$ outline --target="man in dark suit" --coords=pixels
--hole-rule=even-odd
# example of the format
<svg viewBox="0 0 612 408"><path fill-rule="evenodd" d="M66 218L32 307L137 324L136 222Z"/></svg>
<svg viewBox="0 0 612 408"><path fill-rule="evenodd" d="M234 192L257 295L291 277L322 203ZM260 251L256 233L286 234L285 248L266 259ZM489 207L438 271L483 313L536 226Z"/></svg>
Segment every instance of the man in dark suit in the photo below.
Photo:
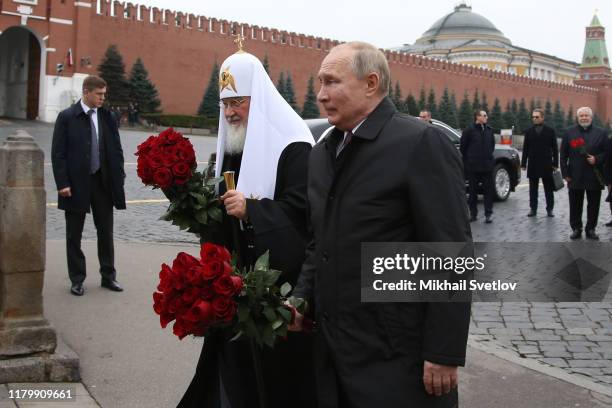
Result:
<svg viewBox="0 0 612 408"><path fill-rule="evenodd" d="M605 178L607 185L608 189L608 193L607 200L609 204L611 215L612 213L612 134L609 134L607 144L606 151L605 174ZM608 227L612 227L612 219L604 225Z"/></svg>
<svg viewBox="0 0 612 408"><path fill-rule="evenodd" d="M605 183L600 179L603 165L606 156L605 152L607 137L606 131L592 124L593 113L590 107L582 107L577 110L578 124L568 129L562 140L560 155L561 168L562 174L568 185L570 210L570 225L572 229L571 239L580 239L582 232L582 215L585 192L587 197L587 219L585 234L587 239L598 240L599 236L594 232L597 224L601 198L601 192ZM571 147L577 142L584 142L584 147Z"/></svg>
<svg viewBox="0 0 612 408"><path fill-rule="evenodd" d="M313 148L309 159L308 194L310 221L314 235L294 295L313 302L318 329L315 340L317 393L320 407L328 408L417 407L455 407L457 403L457 366L464 366L470 308L470 303L367 303L361 301L360 251L362 242L472 242L465 200L465 189L460 156L448 138L426 122L398 112L388 97L389 69L385 55L369 43L351 42L334 47L324 59L318 75L321 85L318 99L325 109L334 130ZM298 314L292 329L299 330L302 316Z"/></svg>
<svg viewBox="0 0 612 408"><path fill-rule="evenodd" d="M460 142L460 149L463 159L464 167L467 177L469 185L469 197L468 201L471 216L470 221L476 221L477 217L477 208L478 184L481 183L483 188L483 193L485 216L485 223L492 223L494 185L493 184L494 155L495 143L493 131L491 127L487 125L488 116L486 111L480 110L474 112L474 123L464 130Z"/></svg>
<svg viewBox="0 0 612 408"><path fill-rule="evenodd" d="M548 126L544 125L544 110L537 108L532 113L533 126L526 130L524 140L521 167L527 170L527 176L529 180L530 211L527 216L532 217L536 215L538 203L538 194L539 180L541 177L544 188L546 203L546 209L548 217L553 217L554 199L554 185L552 177L553 170L557 170L559 161L557 140L554 129Z"/></svg>
<svg viewBox="0 0 612 408"><path fill-rule="evenodd" d="M86 264L85 257L81 249L81 238L86 214L91 209L97 232L98 257L100 262L101 286L113 291L123 291L121 285L117 282L114 261L113 230L113 206L119 209L126 209L124 187L124 158L116 122L109 111L102 107L106 93L106 81L96 76L87 76L83 83L83 96L79 101L59 114L55 124L52 145L52 163L54 176L58 192L58 208L65 211L68 270L71 283L71 294L78 296L84 295L83 282L86 276Z"/></svg>

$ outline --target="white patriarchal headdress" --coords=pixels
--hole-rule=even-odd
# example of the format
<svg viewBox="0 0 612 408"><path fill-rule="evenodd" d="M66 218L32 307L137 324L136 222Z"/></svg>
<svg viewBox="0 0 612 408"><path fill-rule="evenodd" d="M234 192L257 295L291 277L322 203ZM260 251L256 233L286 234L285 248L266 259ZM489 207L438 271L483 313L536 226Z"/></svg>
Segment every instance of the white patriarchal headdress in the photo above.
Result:
<svg viewBox="0 0 612 408"><path fill-rule="evenodd" d="M278 161L281 154L288 145L295 142L306 142L314 145L314 139L306 124L278 92L259 60L249 53L239 52L227 58L221 66L219 76L220 98L250 96L250 104L245 142L237 187L246 197L265 198L273 199L274 195ZM217 159L215 172L218 177L222 169L228 123L221 107L220 114L217 147Z"/></svg>

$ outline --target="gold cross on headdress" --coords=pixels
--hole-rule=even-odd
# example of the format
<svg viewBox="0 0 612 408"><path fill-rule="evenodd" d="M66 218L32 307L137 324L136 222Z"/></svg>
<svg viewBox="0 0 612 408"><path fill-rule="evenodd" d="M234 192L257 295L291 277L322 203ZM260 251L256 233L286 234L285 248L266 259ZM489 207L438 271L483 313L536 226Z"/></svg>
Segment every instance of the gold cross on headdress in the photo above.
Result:
<svg viewBox="0 0 612 408"><path fill-rule="evenodd" d="M244 52L244 42L246 39L243 35L239 34L236 34L235 37L236 37L233 41L238 47L238 52Z"/></svg>

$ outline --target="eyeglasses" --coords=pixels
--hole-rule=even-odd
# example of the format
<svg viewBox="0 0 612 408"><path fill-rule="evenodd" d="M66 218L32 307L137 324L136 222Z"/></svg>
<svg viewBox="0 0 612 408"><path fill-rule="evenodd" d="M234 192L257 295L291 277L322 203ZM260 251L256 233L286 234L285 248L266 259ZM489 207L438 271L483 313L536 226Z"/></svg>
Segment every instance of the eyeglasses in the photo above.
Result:
<svg viewBox="0 0 612 408"><path fill-rule="evenodd" d="M222 99L219 103L220 108L226 109L230 108L232 109L236 109L240 107L246 100L246 98L237 98L239 99L234 99L223 101Z"/></svg>

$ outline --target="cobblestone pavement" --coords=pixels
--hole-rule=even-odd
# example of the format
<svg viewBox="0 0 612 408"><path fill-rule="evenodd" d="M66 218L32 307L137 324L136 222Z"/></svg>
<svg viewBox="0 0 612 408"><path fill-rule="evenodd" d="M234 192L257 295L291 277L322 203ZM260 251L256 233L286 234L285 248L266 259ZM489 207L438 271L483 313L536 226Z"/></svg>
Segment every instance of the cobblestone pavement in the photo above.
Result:
<svg viewBox="0 0 612 408"><path fill-rule="evenodd" d="M537 360L546 365L560 368L571 374L612 388L612 302L598 303L560 303L499 302L495 303L473 303L470 341L485 344L492 344L510 351L523 358ZM527 180L523 174L522 183L506 202L494 204L494 223L485 225L483 217L471 224L474 240L481 242L567 242L570 230L568 201L566 189L555 193L555 218L545 217L543 190L540 193L540 209L536 218L526 218L529 207ZM167 206L162 194L142 185L136 175L134 152L137 145L147 137L148 133L122 130L121 134L126 160L126 191L128 210L115 212L115 237L117 241L182 242L196 242L191 234L183 233L168 223L157 220ZM45 152L45 180L47 192L47 239L64 239L63 213L55 208L56 192L49 163L52 127L46 124L5 120L0 125L0 141L20 127L29 132ZM205 162L214 149L215 137L192 137L199 162ZM612 218L609 207L602 199L598 231L602 242L612 242L612 228L602 226ZM95 230L88 216L83 237L87 240L95 239ZM482 215L482 203L478 203Z"/></svg>

